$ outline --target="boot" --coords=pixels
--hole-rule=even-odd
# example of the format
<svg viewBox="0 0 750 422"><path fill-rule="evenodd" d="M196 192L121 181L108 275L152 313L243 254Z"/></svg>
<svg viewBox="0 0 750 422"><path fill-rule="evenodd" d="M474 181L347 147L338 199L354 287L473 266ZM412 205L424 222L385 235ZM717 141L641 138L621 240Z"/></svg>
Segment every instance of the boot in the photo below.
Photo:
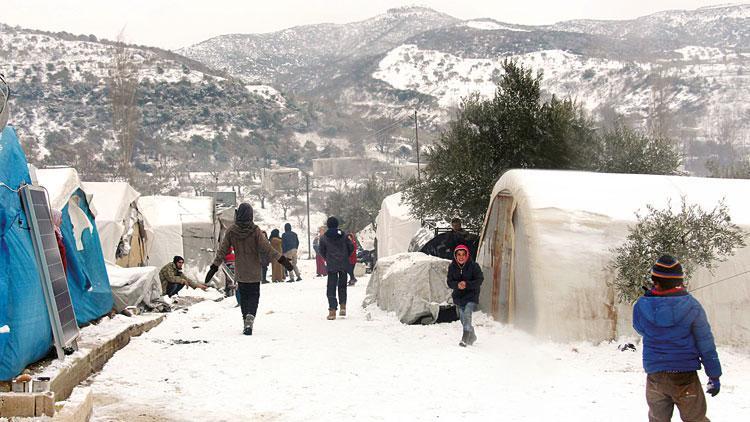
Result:
<svg viewBox="0 0 750 422"><path fill-rule="evenodd" d="M469 336L469 332L465 331L464 330L461 341L459 342L459 346L464 347L466 347L468 343L467 343Z"/></svg>
<svg viewBox="0 0 750 422"><path fill-rule="evenodd" d="M474 332L469 332L468 334L467 341L467 345L469 345L470 346L474 344L477 339L477 338Z"/></svg>
<svg viewBox="0 0 750 422"><path fill-rule="evenodd" d="M346 316L346 306L345 304L341 304L340 307L339 316Z"/></svg>
<svg viewBox="0 0 750 422"><path fill-rule="evenodd" d="M329 313L327 317L327 320L335 320L336 318L336 310L334 309L329 309Z"/></svg>
<svg viewBox="0 0 750 422"><path fill-rule="evenodd" d="M246 335L252 335L253 325L255 316L251 314L248 314L244 316L244 327L243 334Z"/></svg>

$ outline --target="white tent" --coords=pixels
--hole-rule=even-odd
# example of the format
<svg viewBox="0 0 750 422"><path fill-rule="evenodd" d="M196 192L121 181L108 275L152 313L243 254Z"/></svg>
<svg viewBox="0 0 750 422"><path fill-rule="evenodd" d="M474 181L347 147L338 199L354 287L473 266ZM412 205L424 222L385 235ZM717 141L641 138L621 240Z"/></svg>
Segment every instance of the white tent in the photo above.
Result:
<svg viewBox="0 0 750 422"><path fill-rule="evenodd" d="M72 223L76 246L78 250L82 250L83 246L81 238L82 234L87 230L93 233L93 227L85 213L79 206L77 201L72 198L75 192L79 189L83 192L87 203L89 203L89 209L92 215L96 217L96 210L90 206L91 196L84 188L81 182L77 172L74 168L66 167L61 168L41 169L36 169L36 174L39 184L45 188L49 197L50 207L57 210L62 211L65 206L69 205L68 209L69 217Z"/></svg>
<svg viewBox="0 0 750 422"><path fill-rule="evenodd" d="M186 272L193 278L202 278L201 274L213 259L218 231L218 226L214 209L214 199L209 197L142 196L138 201L138 206L154 234L148 254L148 264L153 266L160 267L170 262L175 255L181 255L186 260Z"/></svg>
<svg viewBox="0 0 750 422"><path fill-rule="evenodd" d="M679 209L681 197L710 211L724 197L734 223L750 232L750 180L736 180L670 176L607 174L569 171L511 170L502 175L493 189L490 206L486 215L477 259L485 274L479 306L498 320L508 322L538 335L559 340L579 340L600 341L635 332L631 329L632 307L627 304L618 304L614 290L607 284L615 278L608 266L612 258L611 250L625 242L629 227L636 223L635 211L644 211L647 204L663 209L671 199L671 207ZM719 265L713 276L706 270L697 271L691 280L690 288L706 310L717 341L726 344L750 344L750 275L744 274L716 285L710 283L750 271L750 248L743 248L727 261Z"/></svg>
<svg viewBox="0 0 750 422"><path fill-rule="evenodd" d="M132 186L125 182L87 182L83 183L86 192L92 195L90 205L96 209L96 224L100 238L105 261L127 267L144 265L148 250L146 241L150 237L145 233L146 225L137 206L137 200L140 195ZM118 245L121 251L118 256Z"/></svg>
<svg viewBox="0 0 750 422"><path fill-rule="evenodd" d="M378 264L369 281L363 305L365 307L376 302L379 308L396 313L400 321L405 324L422 323L434 323L437 319L441 305L447 305L451 298L452 290L448 288L446 283L447 271L450 261L424 254L420 252L413 253L401 253L378 260Z"/></svg>
<svg viewBox="0 0 750 422"><path fill-rule="evenodd" d="M410 214L410 207L406 204L402 203L402 193L395 193L385 198L382 202L380 211L377 217L377 228L376 232L377 246L377 255L379 259L392 255L408 251L409 245L414 235L421 227L421 223Z"/></svg>
<svg viewBox="0 0 750 422"><path fill-rule="evenodd" d="M150 310L156 307L159 299L162 295L161 284L158 276L159 268L151 266L128 268L124 268L108 263L107 262L106 267L112 290L112 294L116 311L120 312L129 306L135 306L140 307L146 310Z"/></svg>

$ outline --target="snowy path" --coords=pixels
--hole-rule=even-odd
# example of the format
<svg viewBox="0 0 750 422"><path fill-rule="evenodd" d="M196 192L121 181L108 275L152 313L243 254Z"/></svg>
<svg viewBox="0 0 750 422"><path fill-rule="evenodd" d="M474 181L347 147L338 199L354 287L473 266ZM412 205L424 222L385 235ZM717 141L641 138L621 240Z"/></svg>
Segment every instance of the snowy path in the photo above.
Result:
<svg viewBox="0 0 750 422"><path fill-rule="evenodd" d="M326 321L325 280L312 277L315 261L301 261L304 282L263 285L254 336L241 336L241 315L233 300L199 302L186 311L173 313L158 327L138 338L114 356L92 383L95 399L94 420L101 421L236 421L249 420L272 421L458 421L624 421L645 420L644 376L640 361L640 344L638 353L616 351L616 344L555 344L536 340L521 332L496 324L482 314L474 314L479 340L473 348L459 348L460 328L458 323L427 326L404 326L391 315L374 308L361 309L367 278L349 290L349 316L344 320ZM750 353L723 348L719 351L725 371L720 395L709 399L709 417L717 421L750 420ZM203 341L207 343L174 344L174 340Z"/></svg>

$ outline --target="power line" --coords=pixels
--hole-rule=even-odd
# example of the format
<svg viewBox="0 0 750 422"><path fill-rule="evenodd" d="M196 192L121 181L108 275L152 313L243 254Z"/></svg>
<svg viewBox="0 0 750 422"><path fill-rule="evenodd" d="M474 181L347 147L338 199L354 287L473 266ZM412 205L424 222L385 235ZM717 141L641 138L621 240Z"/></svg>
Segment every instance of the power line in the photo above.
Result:
<svg viewBox="0 0 750 422"><path fill-rule="evenodd" d="M734 278L745 274L750 273L750 270L749 270L724 278L697 288L690 290L690 292L693 292L709 286L717 284Z"/></svg>

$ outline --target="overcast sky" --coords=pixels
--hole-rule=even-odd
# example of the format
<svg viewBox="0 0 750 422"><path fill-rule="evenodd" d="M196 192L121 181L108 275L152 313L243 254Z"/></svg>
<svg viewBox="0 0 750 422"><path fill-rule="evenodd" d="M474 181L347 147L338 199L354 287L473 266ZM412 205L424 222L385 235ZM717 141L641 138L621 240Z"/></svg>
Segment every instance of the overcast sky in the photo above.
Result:
<svg viewBox="0 0 750 422"><path fill-rule="evenodd" d="M176 49L196 43L218 35L233 33L255 33L270 32L298 25L327 22L342 23L362 20L385 12L388 8L409 5L426 6L461 19L486 17L510 23L525 24L551 24L562 20L588 18L601 19L628 19L668 9L690 9L727 2L712 0L622 0L618 1L582 0L433 0L416 3L400 0L185 0L1 0L0 5L0 22L35 29L70 32L76 34L93 34L101 38L115 39L123 27L126 42Z"/></svg>

